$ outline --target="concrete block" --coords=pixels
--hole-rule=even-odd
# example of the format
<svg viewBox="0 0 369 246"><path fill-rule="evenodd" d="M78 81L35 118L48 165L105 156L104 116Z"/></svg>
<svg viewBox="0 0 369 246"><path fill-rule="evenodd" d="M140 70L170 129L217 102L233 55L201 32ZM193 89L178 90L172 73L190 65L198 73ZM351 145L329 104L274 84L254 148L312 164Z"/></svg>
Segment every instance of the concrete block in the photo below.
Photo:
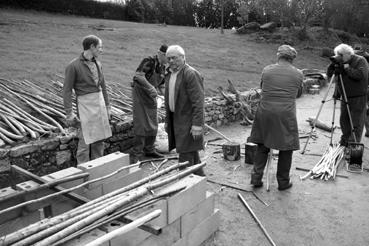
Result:
<svg viewBox="0 0 369 246"><path fill-rule="evenodd" d="M177 241L180 239L180 226L181 228L180 218L163 228L162 229L162 233L158 235L151 235L147 238L140 244L138 245L143 246L171 246Z"/></svg>
<svg viewBox="0 0 369 246"><path fill-rule="evenodd" d="M24 195L24 200L27 201L33 200L50 194L54 192L46 188L45 189L41 189L36 192L31 192ZM50 199L40 202L35 203L28 205L25 207L26 211L30 212L38 210L40 208L51 205L51 204L56 198L54 200ZM18 184L16 186L17 189L23 191L27 191L38 187L41 185L31 180L30 181L26 181Z"/></svg>
<svg viewBox="0 0 369 246"><path fill-rule="evenodd" d="M162 189L162 191L169 189L171 190L177 187L181 187L186 186L186 188L180 192L168 198L168 224L172 223L183 215L188 212L206 198L206 177L202 177L195 175L190 175L182 179L181 179L175 183L169 185Z"/></svg>
<svg viewBox="0 0 369 246"><path fill-rule="evenodd" d="M115 175L112 177L106 180L107 181L102 184L102 191L103 195L104 195L113 191L119 189L135 182L143 178L144 176L144 171L140 168L137 167L129 169L129 174L127 174L123 176L119 175Z"/></svg>
<svg viewBox="0 0 369 246"><path fill-rule="evenodd" d="M90 174L89 179L90 180L98 178L104 176L113 172L124 166L129 165L129 156L130 155L118 152L110 154L85 163L80 164L76 167ZM129 173L129 170L127 169L115 175L111 178L115 179L115 176L123 176ZM90 189L97 186L101 186L102 183L107 182L107 180L102 180L104 181L97 182L90 185Z"/></svg>
<svg viewBox="0 0 369 246"><path fill-rule="evenodd" d="M207 239L215 232L219 229L220 223L220 211L219 209L215 209L214 213L203 221L190 232L187 236L186 245L191 246L198 246Z"/></svg>
<svg viewBox="0 0 369 246"><path fill-rule="evenodd" d="M71 167L43 176L42 177L42 178L49 182L54 180L61 179L74 175L81 174L84 172L81 169L73 167ZM81 179L70 181L59 185L60 187L68 189L69 188L77 186L84 182L84 180L82 177Z"/></svg>
<svg viewBox="0 0 369 246"><path fill-rule="evenodd" d="M85 245L93 241L106 234L106 233L99 229L94 229L94 230L88 233L83 234L81 237L74 239L62 245L71 246L80 246ZM99 244L102 246L110 246L109 241L105 242L107 243Z"/></svg>
<svg viewBox="0 0 369 246"><path fill-rule="evenodd" d="M8 171L10 171L10 166L11 166L10 162L10 158L9 157L5 157L1 158L0 156L0 173Z"/></svg>
<svg viewBox="0 0 369 246"><path fill-rule="evenodd" d="M103 195L103 185L101 184L98 186L96 186L92 188L88 187L84 187L80 189L82 190L77 190L76 193L85 197L91 200L95 199Z"/></svg>
<svg viewBox="0 0 369 246"><path fill-rule="evenodd" d="M212 215L214 211L214 193L210 192L206 192L206 199L204 200L195 207L190 211L185 214L181 217L181 237L183 237L188 234L198 225L204 220L208 217Z"/></svg>
<svg viewBox="0 0 369 246"><path fill-rule="evenodd" d="M7 187L5 188L0 189L0 198L5 198L5 197L15 193L18 192L10 187Z"/></svg>
<svg viewBox="0 0 369 246"><path fill-rule="evenodd" d="M128 232L123 235L117 237L110 240L110 246L136 246L140 245L143 241L151 235L150 233L137 228L133 230ZM113 222L115 223L110 223L110 225L106 226L109 232L118 228L124 225L123 223L116 221Z"/></svg>

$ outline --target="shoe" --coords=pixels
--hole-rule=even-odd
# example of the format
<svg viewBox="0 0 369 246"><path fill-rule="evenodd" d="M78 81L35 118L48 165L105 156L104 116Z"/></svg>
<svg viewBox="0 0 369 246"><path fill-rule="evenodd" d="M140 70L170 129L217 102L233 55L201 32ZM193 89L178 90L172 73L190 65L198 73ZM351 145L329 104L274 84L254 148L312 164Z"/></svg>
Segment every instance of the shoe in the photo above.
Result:
<svg viewBox="0 0 369 246"><path fill-rule="evenodd" d="M162 158L165 156L155 151L152 152L146 153L145 154L146 157L158 158Z"/></svg>
<svg viewBox="0 0 369 246"><path fill-rule="evenodd" d="M292 187L292 185L293 185L291 181L289 181L289 183L285 186L280 186L279 185L278 190L283 191L281 190L286 190Z"/></svg>
<svg viewBox="0 0 369 246"><path fill-rule="evenodd" d="M251 184L252 184L254 188L259 188L263 186L263 182L261 181L257 182L251 182Z"/></svg>

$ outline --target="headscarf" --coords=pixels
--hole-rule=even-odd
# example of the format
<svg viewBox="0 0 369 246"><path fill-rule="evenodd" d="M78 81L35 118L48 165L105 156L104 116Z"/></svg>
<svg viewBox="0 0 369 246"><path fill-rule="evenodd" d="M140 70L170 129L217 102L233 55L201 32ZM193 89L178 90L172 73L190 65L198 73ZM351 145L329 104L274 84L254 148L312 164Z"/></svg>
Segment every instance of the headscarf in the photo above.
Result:
<svg viewBox="0 0 369 246"><path fill-rule="evenodd" d="M295 59L297 55L297 51L292 47L289 45L282 45L278 48L277 53L278 58L281 57L286 57L291 59Z"/></svg>

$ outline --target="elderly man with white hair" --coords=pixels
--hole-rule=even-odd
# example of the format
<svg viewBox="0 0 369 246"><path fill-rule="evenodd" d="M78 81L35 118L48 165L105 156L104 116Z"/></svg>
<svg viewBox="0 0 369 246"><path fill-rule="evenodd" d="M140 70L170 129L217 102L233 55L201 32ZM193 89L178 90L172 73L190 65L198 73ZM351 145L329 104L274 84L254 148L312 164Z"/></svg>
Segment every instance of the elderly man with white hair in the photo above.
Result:
<svg viewBox="0 0 369 246"><path fill-rule="evenodd" d="M343 94L343 89L345 90L347 98L347 103L352 117L353 129L351 127L350 121L346 104L342 99L341 104L340 124L342 133L340 143L342 146L347 146L348 142L354 142L352 131L354 132L357 142L361 141L364 126L366 109L368 80L368 73L369 69L368 64L364 57L355 54L353 48L346 44L341 44L334 48L335 57L333 62L329 66L327 72L328 77L332 77L335 72L337 74L336 79L342 77L343 87L341 85L338 81L334 98L339 100Z"/></svg>
<svg viewBox="0 0 369 246"><path fill-rule="evenodd" d="M299 145L298 128L296 116L296 105L295 100L299 93L302 87L303 75L301 71L292 65L293 60L297 57L297 51L292 47L288 45L283 45L278 48L277 55L277 63L266 66L262 71L261 80L261 99L257 110L252 128L251 134L248 140L258 145L254 162L254 167L251 176L251 184L256 188L263 186L262 179L269 153L272 149L279 150L279 155L276 174L278 183L278 190L284 190L289 189L292 185L289 175L291 166L293 150L299 150Z"/></svg>
<svg viewBox="0 0 369 246"><path fill-rule="evenodd" d="M166 55L169 66L169 72L165 78L165 97L166 119L165 124L168 135L169 147L169 151L175 148L179 156L179 162L189 161L192 166L201 162L199 154L199 150L203 149L204 106L204 91L203 78L198 71L186 63L185 52L181 46L173 45L168 47ZM205 172L201 169L194 173L203 176Z"/></svg>

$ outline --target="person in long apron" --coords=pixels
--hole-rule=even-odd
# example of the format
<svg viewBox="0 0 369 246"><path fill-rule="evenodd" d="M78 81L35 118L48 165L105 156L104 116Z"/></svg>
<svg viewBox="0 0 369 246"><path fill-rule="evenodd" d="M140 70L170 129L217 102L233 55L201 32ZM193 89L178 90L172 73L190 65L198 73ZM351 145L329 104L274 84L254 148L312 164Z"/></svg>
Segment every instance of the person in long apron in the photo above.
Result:
<svg viewBox="0 0 369 246"><path fill-rule="evenodd" d="M130 160L132 164L146 157L157 158L161 158L165 156L161 154L155 149L155 142L158 129L158 122L157 99L159 93L163 93L159 88L163 83L164 79L166 58L165 53L167 49L167 45L163 45L159 48L157 56L151 57L147 57L142 60L136 71L132 84L133 114L133 131L135 135L134 145L131 151Z"/></svg>
<svg viewBox="0 0 369 246"><path fill-rule="evenodd" d="M297 51L292 47L288 45L283 45L278 48L277 54L278 62L275 64L269 65L264 68L261 77L261 99L256 114L249 139L249 141L258 144L251 177L251 183L255 188L263 186L262 179L268 156L269 150L274 149L279 150L279 154L277 172L278 190L284 190L289 188L293 185L290 179L289 174L291 166L293 150L299 149L299 145L298 128L296 116L296 105L295 100L301 88L303 80L303 73L292 65L293 60L297 57Z"/></svg>
<svg viewBox="0 0 369 246"><path fill-rule="evenodd" d="M109 100L101 64L97 59L102 52L102 40L95 35L90 35L83 38L82 44L83 48L83 52L76 58L69 63L65 70L65 78L63 88L63 96L64 106L66 113L66 121L69 126L78 127L78 137L79 139L76 158L78 164L101 157L104 153L104 140L112 136L112 134L109 122L110 112ZM73 98L73 89L76 96L76 108L77 114L74 113L72 100Z"/></svg>

